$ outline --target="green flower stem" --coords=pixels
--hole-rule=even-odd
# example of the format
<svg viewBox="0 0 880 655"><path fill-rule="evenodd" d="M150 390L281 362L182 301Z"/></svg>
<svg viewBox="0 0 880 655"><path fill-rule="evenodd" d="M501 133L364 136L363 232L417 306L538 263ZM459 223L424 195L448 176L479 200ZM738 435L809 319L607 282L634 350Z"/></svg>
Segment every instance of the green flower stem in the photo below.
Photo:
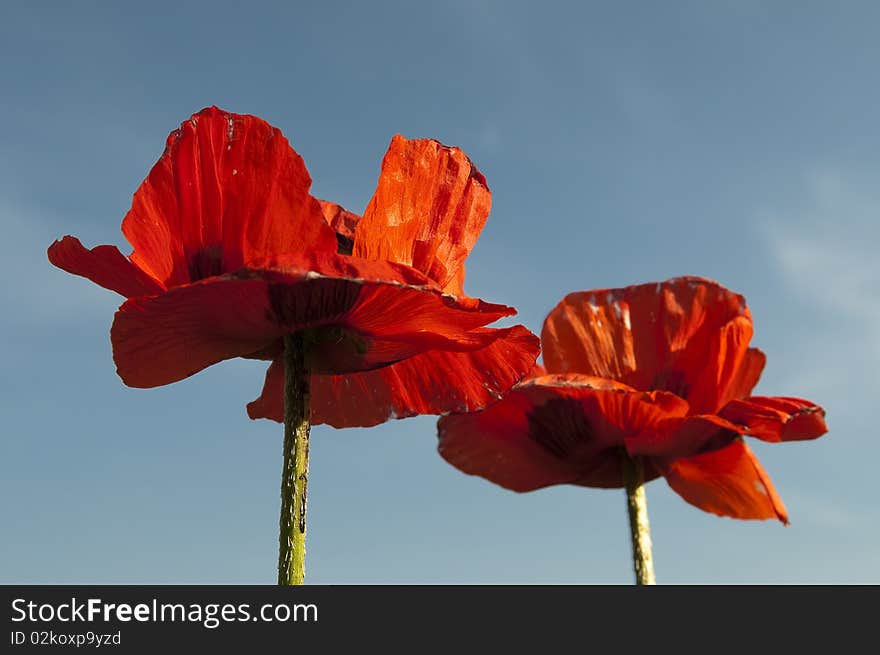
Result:
<svg viewBox="0 0 880 655"><path fill-rule="evenodd" d="M310 373L306 361L306 343L303 334L295 334L284 337L285 386L284 391L284 433L279 546L278 585L300 585L304 583L307 490L310 423Z"/></svg>
<svg viewBox="0 0 880 655"><path fill-rule="evenodd" d="M631 459L626 452L621 452L623 476L626 492L632 547L634 570L637 585L656 585L652 554L652 545L647 510L647 504L644 486L644 466L641 458Z"/></svg>

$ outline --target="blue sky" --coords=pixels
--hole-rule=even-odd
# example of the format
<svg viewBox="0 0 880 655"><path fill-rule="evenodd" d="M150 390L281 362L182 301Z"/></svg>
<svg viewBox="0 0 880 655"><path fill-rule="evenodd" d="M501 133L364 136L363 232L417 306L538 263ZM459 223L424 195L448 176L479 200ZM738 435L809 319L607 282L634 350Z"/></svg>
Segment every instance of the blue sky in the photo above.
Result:
<svg viewBox="0 0 880 655"><path fill-rule="evenodd" d="M747 297L756 321L755 344L770 356L758 393L807 397L826 406L831 433L815 442L754 446L788 507L792 526L717 518L685 504L660 479L646 487L660 583L880 583L880 525L875 478L880 449L874 418L880 386L880 190L880 133L877 129L880 6L872 2L584 2L286 3L4 3L0 13L0 254L5 265L0 330L2 436L0 440L0 583L272 583L275 577L281 427L247 419L244 407L261 389L264 364L229 361L167 388L130 390L115 375L107 332L120 297L49 266L44 249L58 236L74 233L90 246L110 242L130 251L118 227L135 191L178 123L208 104L261 116L282 129L310 167L314 193L360 212L373 192L383 154L393 133L436 138L464 149L486 176L493 193L493 213L468 262L467 293L519 307L519 320L537 332L547 312L569 291L658 280L685 273L712 277ZM421 416L370 429L312 430L307 580L316 583L631 583L632 576L623 491L560 486L520 496L454 470L436 454L435 418Z"/></svg>

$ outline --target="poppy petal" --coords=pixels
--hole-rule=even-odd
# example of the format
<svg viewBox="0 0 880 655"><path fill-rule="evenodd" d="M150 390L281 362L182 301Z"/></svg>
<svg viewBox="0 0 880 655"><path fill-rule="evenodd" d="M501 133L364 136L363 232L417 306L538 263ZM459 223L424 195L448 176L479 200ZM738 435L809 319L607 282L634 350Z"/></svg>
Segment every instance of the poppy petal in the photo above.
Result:
<svg viewBox="0 0 880 655"><path fill-rule="evenodd" d="M246 356L265 347L285 333L284 329L267 321L268 297L266 285L262 280L231 280L223 278L210 278L201 282L177 287L159 296L129 299L116 313L111 330L111 341L118 374L127 386L146 388L172 383L190 376L213 364L238 356Z"/></svg>
<svg viewBox="0 0 880 655"><path fill-rule="evenodd" d="M521 325L512 328L480 331L491 333L493 341L483 348L467 352L429 351L388 366L364 372L341 375L313 375L311 386L312 423L338 427L370 427L394 418L403 418L416 415L474 411L496 400L525 375L539 352L538 338ZM276 360L269 368L261 396L247 406L250 418L268 418L281 422L283 418L283 366Z"/></svg>
<svg viewBox="0 0 880 655"><path fill-rule="evenodd" d="M470 336L463 333L516 313L514 308L464 296L458 297L443 294L420 272L406 265L385 261L370 261L359 258L328 253L306 252L275 257L257 262L267 281L284 283L288 274L298 277L305 275L308 280L325 280L327 284L335 283L340 288L348 282L361 292L347 314L347 325L357 325L358 330L371 337L394 341L407 340L424 344L434 340L437 348L456 350L470 350L488 343L486 334L477 332ZM291 324L299 328L303 317L296 317ZM276 311L288 311L283 306Z"/></svg>
<svg viewBox="0 0 880 655"><path fill-rule="evenodd" d="M115 246L103 245L87 250L77 238L66 235L63 239L55 241L48 249L48 258L52 264L70 273L82 276L105 288L114 291L127 298L161 293L165 289L161 284L122 255Z"/></svg>
<svg viewBox="0 0 880 655"><path fill-rule="evenodd" d="M336 234L339 254L351 255L353 251L354 238L356 226L361 219L360 216L343 208L341 205L324 200L318 199L324 219Z"/></svg>
<svg viewBox="0 0 880 655"><path fill-rule="evenodd" d="M735 374L725 395L721 398L720 403L722 407L731 400L736 400L748 397L758 382L766 364L766 355L758 348L748 348Z"/></svg>
<svg viewBox="0 0 880 655"><path fill-rule="evenodd" d="M546 369L540 364L536 362L532 369L527 376L527 378L531 378L543 376L547 375Z"/></svg>
<svg viewBox="0 0 880 655"><path fill-rule="evenodd" d="M565 297L548 315L542 330L544 364L550 372L577 373L616 379L639 389L657 389L670 391L687 399L695 413L714 413L727 393L746 354L752 333L751 316L743 298L710 280L693 277L682 277L660 283L572 293Z"/></svg>
<svg viewBox="0 0 880 655"><path fill-rule="evenodd" d="M788 519L785 507L775 490L768 475L752 452L742 440L738 439L725 448L672 462L665 474L669 486L687 502L705 511L722 516L743 519L777 519L787 525Z"/></svg>
<svg viewBox="0 0 880 655"><path fill-rule="evenodd" d="M262 418L270 419L282 423L284 419L284 391L285 379L283 362L279 359L274 359L266 371L263 388L259 397L247 404L247 412L249 417L254 420ZM313 385L316 376L311 377ZM315 424L314 415L310 420Z"/></svg>
<svg viewBox="0 0 880 655"><path fill-rule="evenodd" d="M733 423L745 426L747 435L771 442L777 442L815 439L827 432L825 420L825 409L807 400L785 397L760 397L756 396L741 400L735 400L727 404L719 414Z"/></svg>
<svg viewBox="0 0 880 655"><path fill-rule="evenodd" d="M491 196L484 177L461 150L429 139L411 140L395 135L384 158L376 191L357 226L353 254L369 259L388 260L410 265L426 274L448 293L461 296L463 275L460 270L486 222L491 204Z"/></svg>
<svg viewBox="0 0 880 655"><path fill-rule="evenodd" d="M265 356L273 351L271 344L290 332L315 329L317 342L327 351L326 334L341 341L338 351L349 354L347 362L330 361L332 373L377 368L424 351L436 349L467 351L484 347L493 341L489 332L474 330L514 311L508 307L475 301L460 303L434 289L406 284L404 275L392 276L403 267L385 262L365 262L324 253L324 261L341 260L336 269L349 271L351 278L327 277L304 261L301 267L289 266L282 269L247 269L175 288L157 297L130 299L118 310L110 333L118 372L128 386L149 387L175 382L219 361L238 356ZM327 372L319 358L314 364L316 371ZM374 280L376 270L387 276L384 280Z"/></svg>
<svg viewBox="0 0 880 655"><path fill-rule="evenodd" d="M664 421L653 430L645 430L636 434L626 436L625 445L630 457L640 456L672 458L686 457L721 448L740 436L742 430L735 425L715 415L693 415L680 418L671 418Z"/></svg>
<svg viewBox="0 0 880 655"><path fill-rule="evenodd" d="M666 392L640 392L616 383L576 376L558 376L550 375L525 381L515 387L501 400L478 412L443 416L438 423L440 454L450 463L466 473L480 476L511 490L524 492L555 484L567 483L595 487L619 487L623 485L620 458L625 436L631 432L652 429L664 420L687 412L687 403ZM645 468L646 480L658 477L660 473L648 459Z"/></svg>
<svg viewBox="0 0 880 655"><path fill-rule="evenodd" d="M132 207L123 221L122 230L134 249L131 260L167 286L175 286L237 269L255 259L296 249L336 250L336 236L323 219L319 203L308 194L311 180L302 159L291 147L280 131L257 117L229 113L212 106L196 114L169 135L164 152L134 196Z"/></svg>

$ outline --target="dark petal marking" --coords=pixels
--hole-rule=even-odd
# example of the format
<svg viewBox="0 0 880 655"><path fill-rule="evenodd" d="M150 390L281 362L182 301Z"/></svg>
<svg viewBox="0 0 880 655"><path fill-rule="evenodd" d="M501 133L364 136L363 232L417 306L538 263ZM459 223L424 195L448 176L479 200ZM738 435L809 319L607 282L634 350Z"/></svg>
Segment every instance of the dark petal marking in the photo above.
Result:
<svg viewBox="0 0 880 655"><path fill-rule="evenodd" d="M212 246L206 246L200 249L189 258L188 265L189 274L191 282L196 282L202 279L222 274L223 273L222 256L222 245L217 244Z"/></svg>
<svg viewBox="0 0 880 655"><path fill-rule="evenodd" d="M595 440L595 433L579 402L572 399L558 398L551 400L529 412L527 419L529 426L529 437L557 458L565 460L570 458L580 446Z"/></svg>
<svg viewBox="0 0 880 655"><path fill-rule="evenodd" d="M353 281L330 278L319 278L307 281L300 285L269 283L268 288L270 306L267 319L282 326L295 326L306 327L318 317L321 323L331 323L349 311L355 305L363 285ZM303 290L303 285L309 285L308 291Z"/></svg>
<svg viewBox="0 0 880 655"><path fill-rule="evenodd" d="M689 386L685 383L685 374L679 371L661 371L655 377L650 386L651 390L667 391L672 393L686 400L690 390Z"/></svg>
<svg viewBox="0 0 880 655"><path fill-rule="evenodd" d="M337 254L348 255L353 255L354 239L338 232L337 231L336 236L338 247Z"/></svg>

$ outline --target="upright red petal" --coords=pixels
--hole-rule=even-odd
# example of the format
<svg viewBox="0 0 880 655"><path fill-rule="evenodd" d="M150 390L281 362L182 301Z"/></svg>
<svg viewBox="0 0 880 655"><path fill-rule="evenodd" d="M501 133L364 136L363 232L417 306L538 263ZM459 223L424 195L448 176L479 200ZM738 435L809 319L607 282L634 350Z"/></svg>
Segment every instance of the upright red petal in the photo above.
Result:
<svg viewBox="0 0 880 655"><path fill-rule="evenodd" d="M164 153L134 196L132 207L124 219L122 229L134 249L131 260L167 286L175 286L237 269L255 259L296 250L336 251L336 237L324 220L318 202L308 194L311 180L302 160L279 131L258 117L228 113L213 107L199 112L169 135Z"/></svg>
<svg viewBox="0 0 880 655"><path fill-rule="evenodd" d="M477 239L487 219L491 204L491 196L484 177L460 149L445 146L434 140L411 140L396 134L384 159L376 191L356 228L354 254L369 259L394 261L410 265L426 274L448 293L462 295L462 265Z"/></svg>
<svg viewBox="0 0 880 655"><path fill-rule="evenodd" d="M726 392L719 402L719 407L723 407L727 402L748 397L758 382L766 364L766 355L758 348L748 348Z"/></svg>
<svg viewBox="0 0 880 655"><path fill-rule="evenodd" d="M544 366L536 362L535 364L526 377L529 378L538 377L547 375L547 372Z"/></svg>
<svg viewBox="0 0 880 655"><path fill-rule="evenodd" d="M797 398L779 397L759 397L755 396L742 400L736 400L729 403L721 410L720 415L731 422L744 426L747 434L769 442L795 441L815 439L827 432L824 409L810 401Z"/></svg>
<svg viewBox="0 0 880 655"><path fill-rule="evenodd" d="M786 524L788 520L785 507L775 490L769 477L758 460L744 442L740 439L722 449L672 462L665 474L666 479L671 488L689 503L705 511L718 515L741 519L777 519Z"/></svg>
<svg viewBox="0 0 880 655"><path fill-rule="evenodd" d="M151 295L160 293L165 289L161 284L122 255L116 247L107 245L98 246L90 250L85 248L77 238L70 236L66 236L62 239L54 242L48 249L48 258L52 264L72 274L83 276L101 286L128 298L144 295Z"/></svg>
<svg viewBox="0 0 880 655"><path fill-rule="evenodd" d="M492 335L493 341L481 349L465 352L429 351L385 367L363 372L340 375L313 375L311 386L312 421L338 427L368 427L395 418L403 418L416 415L474 411L496 401L527 373L539 351L538 338L520 325L513 328L481 331ZM247 406L250 418L268 418L281 422L283 418L283 366L276 361L269 368L261 396Z"/></svg>
<svg viewBox="0 0 880 655"><path fill-rule="evenodd" d="M336 235L339 254L352 254L356 227L361 219L360 216L347 210L340 205L324 200L318 199L324 218Z"/></svg>
<svg viewBox="0 0 880 655"><path fill-rule="evenodd" d="M549 372L578 373L619 380L636 388L668 390L687 399L695 413L711 413L717 410L733 384L747 351L752 332L751 315L742 297L709 280L692 277L682 277L659 283L572 293L567 296L547 315L542 332L543 358Z"/></svg>

